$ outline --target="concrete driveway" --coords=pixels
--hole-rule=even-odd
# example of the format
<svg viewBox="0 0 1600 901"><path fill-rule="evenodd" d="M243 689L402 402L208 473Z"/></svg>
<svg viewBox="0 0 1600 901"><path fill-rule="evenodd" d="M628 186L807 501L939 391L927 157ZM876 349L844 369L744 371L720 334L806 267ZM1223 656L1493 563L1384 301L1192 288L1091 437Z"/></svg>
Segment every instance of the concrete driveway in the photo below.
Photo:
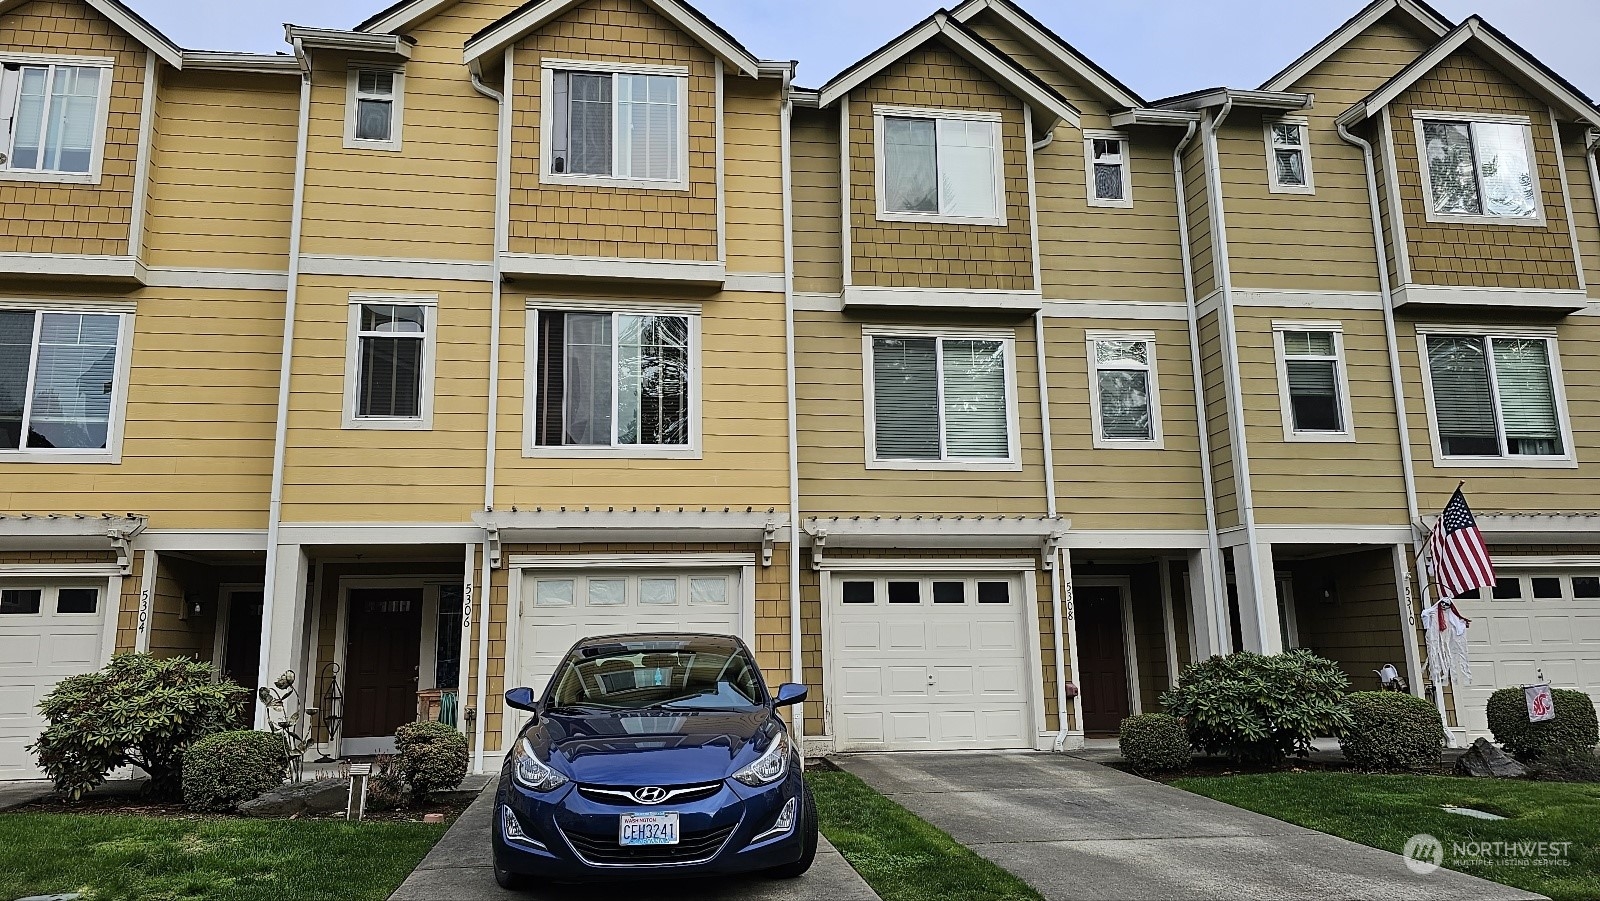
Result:
<svg viewBox="0 0 1600 901"><path fill-rule="evenodd" d="M597 886L553 887L520 894L501 890L494 881L490 851L490 828L495 786L487 787L391 897L390 901L517 901L522 898L543 901L590 901L614 892ZM878 897L826 840L822 838L813 868L803 877L793 880L772 880L756 877L670 882L629 883L625 895L655 901L879 901Z"/></svg>
<svg viewBox="0 0 1600 901"><path fill-rule="evenodd" d="M945 753L856 754L835 759L840 766L973 850L1025 880L1050 901L1080 899L1140 901L1338 899L1387 899L1391 901L1438 901L1536 899L1540 896L1443 869L1424 877L1412 873L1400 857L1260 815L1068 755L1032 753Z"/></svg>

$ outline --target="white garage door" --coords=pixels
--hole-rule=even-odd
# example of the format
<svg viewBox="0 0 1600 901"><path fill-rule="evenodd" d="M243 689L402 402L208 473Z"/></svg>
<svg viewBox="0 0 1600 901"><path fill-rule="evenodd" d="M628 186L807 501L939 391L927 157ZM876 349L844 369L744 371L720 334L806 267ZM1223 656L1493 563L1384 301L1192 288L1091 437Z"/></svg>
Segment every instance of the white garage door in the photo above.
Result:
<svg viewBox="0 0 1600 901"><path fill-rule="evenodd" d="M621 572L525 570L521 592L520 684L540 693L567 652L578 640L605 635L639 632L681 632L742 635L740 569L683 572L659 571L625 571Z"/></svg>
<svg viewBox="0 0 1600 901"><path fill-rule="evenodd" d="M102 661L102 635L105 582L94 583L42 584L10 581L0 586L0 780L43 778L26 746L35 742L45 725L35 705L63 678L100 668Z"/></svg>
<svg viewBox="0 0 1600 901"><path fill-rule="evenodd" d="M1487 699L1498 688L1525 686L1537 682L1540 670L1554 687L1579 689L1600 698L1600 572L1518 572L1507 574L1502 569L1500 584L1492 591L1482 590L1483 600L1463 600L1462 609L1473 620L1467 633L1474 685L1457 689L1459 722L1473 737L1490 735L1486 717Z"/></svg>
<svg viewBox="0 0 1600 901"><path fill-rule="evenodd" d="M1020 577L1001 574L969 575L953 574L834 575L830 633L831 679L828 692L838 750L1008 749L1034 747L1031 699L1035 668L1030 663L1025 628L1027 606Z"/></svg>

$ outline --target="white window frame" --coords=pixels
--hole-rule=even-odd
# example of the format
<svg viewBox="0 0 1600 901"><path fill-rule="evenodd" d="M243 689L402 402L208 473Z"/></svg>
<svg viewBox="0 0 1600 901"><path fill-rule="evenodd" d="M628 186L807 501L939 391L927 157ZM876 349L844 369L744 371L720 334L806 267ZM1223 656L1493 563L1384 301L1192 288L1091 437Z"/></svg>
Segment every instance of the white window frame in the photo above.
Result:
<svg viewBox="0 0 1600 901"><path fill-rule="evenodd" d="M556 173L552 171L552 142L543 138L553 134L555 113L553 102L540 103L539 179L542 185L573 185L677 191L689 191L690 70L686 67L613 62L544 58L541 64L541 98L553 97L553 77L556 72L574 72L592 74L665 76L677 79L678 93L678 177L674 179L651 179L606 175ZM613 149L612 172L617 172L617 159L619 152L616 93L613 85Z"/></svg>
<svg viewBox="0 0 1600 901"><path fill-rule="evenodd" d="M1315 195L1314 172L1309 118L1302 116L1279 116L1264 118L1264 138L1266 146L1266 161L1269 179L1269 192L1279 194ZM1284 149L1291 149L1300 151L1305 179L1305 185L1282 184L1275 158L1279 146L1275 142L1273 127L1281 124L1298 126L1301 131L1301 143L1297 145L1284 145Z"/></svg>
<svg viewBox="0 0 1600 901"><path fill-rule="evenodd" d="M431 431L433 427L435 370L438 326L438 295L407 295L351 294L349 306L344 391L343 428L347 430L414 431ZM361 330L361 311L365 305L414 307L424 310L424 330L420 380L419 417L364 417L359 415L360 404Z"/></svg>
<svg viewBox="0 0 1600 901"><path fill-rule="evenodd" d="M1502 328L1461 325L1417 325L1416 332L1418 350L1434 463L1439 468L1531 468L1576 469L1579 465L1574 443L1557 336L1554 328ZM1442 441L1437 420L1428 344L1428 337L1447 335L1483 338L1498 338L1518 340L1543 340L1547 342L1553 388L1564 452L1561 456L1504 455L1495 457L1473 456L1446 456L1442 450ZM1497 439L1505 441L1496 371L1491 358L1489 368L1491 401L1495 411Z"/></svg>
<svg viewBox="0 0 1600 901"><path fill-rule="evenodd" d="M878 222L920 222L924 223L1004 227L1009 222L1005 178L1005 151L1002 117L999 113L977 110L920 108L884 105L874 105L875 190ZM992 125L996 165L993 173L997 215L991 217L977 216L959 216L941 212L910 212L889 210L887 204L887 160L885 150L886 121L891 118L931 119L935 121L936 137L941 121L969 121L988 122Z"/></svg>
<svg viewBox="0 0 1600 901"><path fill-rule="evenodd" d="M89 67L104 70L99 82L99 93L94 124L90 169L88 173L66 173L42 170L17 170L10 168L9 156L11 152L15 111L18 96L0 97L0 104L11 104L0 115L10 121L12 131L0 136L0 155L7 158L5 163L0 165L0 180L63 184L79 184L98 185L102 181L110 101L115 71L115 60L108 57L76 57L10 52L0 52L0 63L16 63L28 67ZM48 81L53 84L53 73ZM142 110L141 116L149 113Z"/></svg>
<svg viewBox="0 0 1600 901"><path fill-rule="evenodd" d="M1150 331L1088 330L1085 339L1087 357L1093 446L1098 449L1164 449L1164 438L1157 359L1157 343L1155 333ZM1144 342L1147 347L1148 365L1144 368L1148 372L1151 414L1151 439L1130 439L1110 438L1103 435L1097 344L1108 341L1129 342ZM1117 368L1138 369L1130 365Z"/></svg>
<svg viewBox="0 0 1600 901"><path fill-rule="evenodd" d="M39 343L40 313L112 315L120 317L115 375L108 425L107 446L103 449L37 448L24 449L0 447L0 463L11 461L112 464L121 463L134 334L134 315L130 307L78 304L66 305L60 302L34 302L6 299L0 301L0 310L35 312L34 336L29 367L29 384L26 388L25 403L30 407ZM23 428L26 432L30 410L25 407Z"/></svg>
<svg viewBox="0 0 1600 901"><path fill-rule="evenodd" d="M1332 321L1289 320L1272 322L1275 355L1284 440L1288 442L1331 443L1348 443L1356 440L1342 322ZM1288 356L1284 335L1291 332L1327 332L1333 335L1334 353L1332 357L1309 357L1297 355L1295 359L1306 359L1335 362L1336 370L1336 387L1339 393L1339 409L1343 429L1339 431L1316 431L1300 430L1295 427L1288 373Z"/></svg>
<svg viewBox="0 0 1600 901"><path fill-rule="evenodd" d="M597 301L590 299L539 298L528 302L526 316L523 448L523 458L564 459L633 459L698 460L703 458L703 428L702 405L704 370L702 364L702 310L696 305L651 304L628 301ZM547 446L537 444L538 314L541 310L561 312L582 312L685 317L688 321L690 382L688 409L690 440L687 446L624 445L608 447L592 446ZM615 423L616 398L613 378L612 415Z"/></svg>
<svg viewBox="0 0 1600 901"><path fill-rule="evenodd" d="M1088 206L1102 208L1133 208L1134 202L1131 162L1131 146L1127 132L1120 131L1087 129L1083 131L1085 155L1085 177ZM1122 148L1120 165L1124 195L1121 199L1099 198L1096 193L1094 144L1097 140L1102 141L1114 140L1120 142Z"/></svg>
<svg viewBox="0 0 1600 901"><path fill-rule="evenodd" d="M1415 111L1413 119L1421 181L1423 188L1424 213L1428 222L1439 223L1505 225L1542 228L1547 226L1547 214L1531 118L1526 116L1506 114L1427 111ZM1425 121L1441 121L1463 123L1510 124L1522 126L1530 172L1534 182L1537 216L1531 219L1501 216L1439 213L1435 209L1424 125ZM1485 196L1481 168L1477 170L1480 204ZM1474 135L1474 150L1476 155L1476 139Z"/></svg>
<svg viewBox="0 0 1600 901"><path fill-rule="evenodd" d="M878 326L863 326L862 331L862 357L864 380L863 411L866 468L870 470L1012 472L1022 471L1016 366L1016 334L1009 330ZM940 423L940 460L880 459L877 452L875 410L876 403L873 346L874 339L884 337L911 338L931 338L936 340L936 369ZM1001 342L1004 355L1008 451L1005 459L963 458L949 456L943 422L944 387L943 344L944 340L985 340Z"/></svg>
<svg viewBox="0 0 1600 901"><path fill-rule="evenodd" d="M402 136L404 116L405 79L403 68L381 65L351 63L348 73L344 148L395 152L402 151ZM376 99L388 99L391 103L391 138L386 141L357 138L359 100L369 97ZM361 72L393 73L393 89L391 96L367 95L360 91L359 81Z"/></svg>

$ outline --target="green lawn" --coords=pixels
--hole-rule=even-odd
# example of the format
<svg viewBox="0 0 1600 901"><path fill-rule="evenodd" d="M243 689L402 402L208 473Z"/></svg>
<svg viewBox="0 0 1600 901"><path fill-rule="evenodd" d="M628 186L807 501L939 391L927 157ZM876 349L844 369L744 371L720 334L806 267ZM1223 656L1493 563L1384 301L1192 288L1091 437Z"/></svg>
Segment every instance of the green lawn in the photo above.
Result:
<svg viewBox="0 0 1600 901"><path fill-rule="evenodd" d="M383 900L398 886L444 832L447 826L388 823L349 824L335 821L262 821L219 819L167 819L114 815L0 814L0 899L78 891L93 900L186 901L197 899L236 901Z"/></svg>
<svg viewBox="0 0 1600 901"><path fill-rule="evenodd" d="M1326 772L1303 772L1180 779L1174 785L1233 805L1398 854L1412 835L1426 832L1443 841L1447 866L1473 875L1550 896L1558 901L1586 901L1600 897L1600 786L1425 776L1392 776ZM1453 842L1571 842L1569 866L1531 866L1502 863L1451 863ZM1484 821L1442 811L1445 804L1473 808L1509 817L1501 821Z"/></svg>
<svg viewBox="0 0 1600 901"><path fill-rule="evenodd" d="M855 776L845 772L811 770L806 774L817 801L821 831L885 901L1038 901L1040 896L1020 880L953 840L949 836L876 792Z"/></svg>

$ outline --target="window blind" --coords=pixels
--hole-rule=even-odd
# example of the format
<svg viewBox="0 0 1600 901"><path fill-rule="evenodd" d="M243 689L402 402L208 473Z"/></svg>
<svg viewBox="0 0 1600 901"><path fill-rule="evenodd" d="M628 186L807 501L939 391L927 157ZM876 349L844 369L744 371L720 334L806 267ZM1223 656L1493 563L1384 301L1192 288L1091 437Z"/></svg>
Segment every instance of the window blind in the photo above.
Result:
<svg viewBox="0 0 1600 901"><path fill-rule="evenodd" d="M1291 359L1286 361L1286 369L1294 428L1301 431L1341 432L1343 428L1340 406L1337 363L1332 360Z"/></svg>
<svg viewBox="0 0 1600 901"><path fill-rule="evenodd" d="M994 125L988 121L952 120L938 121L939 206L942 213L953 216L991 218L997 216L999 212L995 190L996 154Z"/></svg>
<svg viewBox="0 0 1600 901"><path fill-rule="evenodd" d="M939 460L941 456L940 423L937 358L937 338L878 337L873 340L874 403L876 454L881 459Z"/></svg>
<svg viewBox="0 0 1600 901"><path fill-rule="evenodd" d="M13 135L11 159L9 164L11 168L32 170L42 168L41 151L49 69L40 67L23 67L22 72Z"/></svg>
<svg viewBox="0 0 1600 901"><path fill-rule="evenodd" d="M1436 421L1444 453L1448 455L1496 455L1500 453L1485 340L1476 336L1428 336L1427 343Z"/></svg>
<svg viewBox="0 0 1600 901"><path fill-rule="evenodd" d="M358 416L376 418L416 418L422 415L422 376L426 326L425 308L413 306L363 305L361 309L360 336L361 365Z"/></svg>
<svg viewBox="0 0 1600 901"><path fill-rule="evenodd" d="M615 77L618 133L618 176L643 179L672 180L678 178L678 79L670 76L620 75Z"/></svg>
<svg viewBox="0 0 1600 901"><path fill-rule="evenodd" d="M1553 455L1562 453L1561 432L1548 355L1548 345L1544 340L1495 338L1492 342L1496 378L1505 433L1513 453Z"/></svg>
<svg viewBox="0 0 1600 901"><path fill-rule="evenodd" d="M0 310L0 448L15 450L21 446L24 409L28 386L36 314L31 311Z"/></svg>
<svg viewBox="0 0 1600 901"><path fill-rule="evenodd" d="M27 448L99 449L107 446L120 323L118 316L69 313L42 313L28 425Z"/></svg>
<svg viewBox="0 0 1600 901"><path fill-rule="evenodd" d="M567 107L568 119L567 139L568 153L566 172L578 174L611 175L613 163L613 117L612 100L613 78L608 74L563 73L568 79L569 102Z"/></svg>
<svg viewBox="0 0 1600 901"><path fill-rule="evenodd" d="M945 339L943 343L943 403L946 451L950 457L1003 459L1009 456L1010 444L1008 430L1004 347L1000 341Z"/></svg>
<svg viewBox="0 0 1600 901"><path fill-rule="evenodd" d="M612 381L614 374L612 324L611 313L565 313L564 353L566 364L564 379L565 393L563 414L564 432L562 444L581 446L610 446L612 442Z"/></svg>

